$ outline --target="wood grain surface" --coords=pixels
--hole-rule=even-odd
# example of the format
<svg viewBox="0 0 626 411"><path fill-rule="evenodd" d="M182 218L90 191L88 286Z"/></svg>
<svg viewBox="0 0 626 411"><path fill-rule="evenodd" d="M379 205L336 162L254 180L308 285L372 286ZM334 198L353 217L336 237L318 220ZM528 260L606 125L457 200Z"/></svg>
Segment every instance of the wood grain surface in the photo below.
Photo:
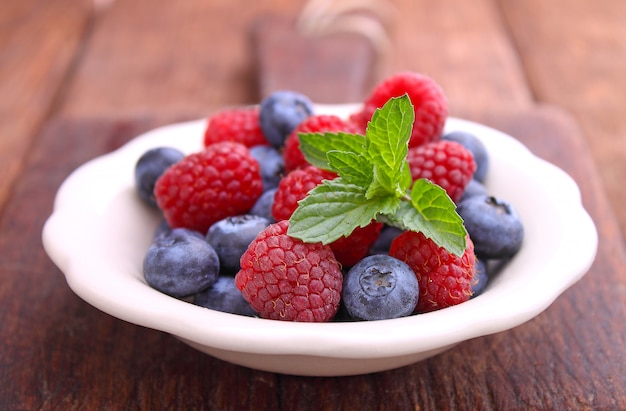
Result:
<svg viewBox="0 0 626 411"><path fill-rule="evenodd" d="M566 170L579 183L583 202L597 225L600 238L598 256L588 274L535 319L515 329L465 342L447 352L423 362L395 370L363 376L335 378L296 377L251 370L217 360L193 350L171 336L124 322L94 309L74 294L41 248L41 227L52 209L53 196L62 180L81 163L118 147L141 132L162 124L204 116L224 106L254 103L269 90L297 77L296 71L267 83L259 81L282 66L262 65L258 55L259 23L268 15L294 19L306 3L302 0L243 1L157 0L90 1L86 0L5 0L0 7L0 201L0 410L191 410L297 409L456 410L617 410L626 409L626 260L623 237L626 230L625 191L626 81L626 4L620 0L527 1L493 0L461 1L393 0L382 2L389 15L389 48L366 68L353 62L372 58L370 48L357 38L346 62L334 69L360 73L334 89L333 102L352 101L367 88L369 74L375 80L404 69L424 72L435 78L447 93L452 115L483 122L516 136L536 153ZM321 67L303 81L302 89L320 90L326 75Z"/></svg>
<svg viewBox="0 0 626 411"><path fill-rule="evenodd" d="M0 163L3 177L0 181L0 207L5 201L9 194L13 180L19 173L22 167L22 159L26 156L35 136L57 102L56 100L73 68L91 16L90 11L85 2L77 2L70 0L47 2L32 0L3 2L0 7Z"/></svg>

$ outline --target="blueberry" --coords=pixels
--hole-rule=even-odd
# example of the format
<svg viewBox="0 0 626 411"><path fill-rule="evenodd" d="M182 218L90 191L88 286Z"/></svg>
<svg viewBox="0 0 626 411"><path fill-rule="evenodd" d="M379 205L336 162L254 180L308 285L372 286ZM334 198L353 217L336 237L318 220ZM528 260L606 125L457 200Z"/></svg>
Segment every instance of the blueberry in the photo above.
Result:
<svg viewBox="0 0 626 411"><path fill-rule="evenodd" d="M216 251L197 232L183 228L175 228L170 233L158 237L149 248L145 255L143 263L143 271L145 279L150 286L162 292L177 298L192 295L210 286L217 280L219 273L219 261Z"/></svg>
<svg viewBox="0 0 626 411"><path fill-rule="evenodd" d="M220 276L216 282L210 287L196 294L194 298L194 304L207 308L223 312L248 316L256 316L255 312L244 298L241 293L236 287L234 277L228 276Z"/></svg>
<svg viewBox="0 0 626 411"><path fill-rule="evenodd" d="M344 304L349 315L356 320L379 320L403 317L412 314L416 306L419 295L419 286L415 274L406 263L387 255L379 254L366 257L353 266L344 277L343 292L342 290Z"/></svg>
<svg viewBox="0 0 626 411"><path fill-rule="evenodd" d="M263 133L270 144L277 148L282 146L287 136L305 119L314 113L313 105L309 98L299 93L291 91L277 91L264 98L260 105L260 122Z"/></svg>
<svg viewBox="0 0 626 411"><path fill-rule="evenodd" d="M485 146L475 135L464 131L454 131L442 136L443 139L458 142L471 152L474 158L477 167L475 172L473 178L481 182L484 182L489 166L489 156Z"/></svg>
<svg viewBox="0 0 626 411"><path fill-rule="evenodd" d="M476 255L481 258L490 259L501 259L513 256L521 247L524 235L524 228L519 215L512 205L505 201L492 196L473 196L459 203L457 211L464 221L468 233L473 242Z"/></svg>
<svg viewBox="0 0 626 411"><path fill-rule="evenodd" d="M395 238L403 232L403 230L399 228L393 226L385 225L381 230L378 237L373 245L371 249L371 254L388 254L391 243Z"/></svg>
<svg viewBox="0 0 626 411"><path fill-rule="evenodd" d="M221 267L225 272L232 273L236 273L240 268L240 258L250 244L262 230L266 228L270 223L266 218L250 214L247 214L238 216L228 217L213 224L209 229L206 236L206 240L215 250L220 260Z"/></svg>
<svg viewBox="0 0 626 411"><path fill-rule="evenodd" d="M477 196L486 196L488 193L487 189L484 184L479 181L473 178L467 185L461 198L459 201L460 202L470 197Z"/></svg>
<svg viewBox="0 0 626 411"><path fill-rule="evenodd" d="M483 260L479 260L477 259L475 263L475 268L474 281L472 287L472 298L482 294L488 283L489 277L488 278L487 266Z"/></svg>
<svg viewBox="0 0 626 411"><path fill-rule="evenodd" d="M284 158L276 148L265 145L260 145L250 148L250 154L259 162L264 191L277 187L284 173Z"/></svg>
<svg viewBox="0 0 626 411"><path fill-rule="evenodd" d="M153 235L152 241L154 242L161 238L165 237L171 234L172 230L166 219L163 219L157 227ZM189 235L194 235L204 240L204 236L201 232L189 229L185 229Z"/></svg>
<svg viewBox="0 0 626 411"><path fill-rule="evenodd" d="M166 147L158 147L146 151L138 160L135 166L135 187L141 199L150 206L157 207L156 200L153 193L154 187L157 180L168 167L184 158L184 154L180 151L174 148Z"/></svg>
<svg viewBox="0 0 626 411"><path fill-rule="evenodd" d="M256 215L267 219L271 223L275 222L271 209L274 202L274 199L277 188L266 190L260 197L259 197L253 206L249 211L249 214Z"/></svg>
<svg viewBox="0 0 626 411"><path fill-rule="evenodd" d="M153 236L152 241L154 242L159 239L168 235L171 233L172 229L169 225L166 219L162 219L162 220L155 230Z"/></svg>

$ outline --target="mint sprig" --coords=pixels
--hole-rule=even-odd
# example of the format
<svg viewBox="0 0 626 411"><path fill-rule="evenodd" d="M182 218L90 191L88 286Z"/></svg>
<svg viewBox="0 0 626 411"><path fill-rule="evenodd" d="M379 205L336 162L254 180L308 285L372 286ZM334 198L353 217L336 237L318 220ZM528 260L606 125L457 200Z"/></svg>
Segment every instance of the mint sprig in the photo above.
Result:
<svg viewBox="0 0 626 411"><path fill-rule="evenodd" d="M364 136L345 133L299 133L300 148L308 162L320 168L338 173L339 178L326 180L308 193L291 217L288 234L307 242L320 242L327 244L349 234L358 227L363 227L376 220L407 230L420 232L455 255L462 256L466 247L466 230L453 202L442 188L424 179L412 181L407 159L409 141L414 119L414 111L408 95L391 99L374 113Z"/></svg>

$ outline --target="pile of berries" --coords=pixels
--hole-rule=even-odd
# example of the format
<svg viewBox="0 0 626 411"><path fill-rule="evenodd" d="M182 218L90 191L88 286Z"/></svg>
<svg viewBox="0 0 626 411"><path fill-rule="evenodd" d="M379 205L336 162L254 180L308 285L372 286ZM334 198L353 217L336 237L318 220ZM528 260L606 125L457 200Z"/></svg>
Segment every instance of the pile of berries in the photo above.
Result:
<svg viewBox="0 0 626 411"><path fill-rule="evenodd" d="M146 152L135 166L136 186L140 199L161 212L164 218L144 259L144 276L149 285L173 297L188 299L198 305L230 313L281 320L314 322L387 319L428 312L459 304L481 293L494 273L490 272L491 263L509 260L519 249L523 239L523 226L515 209L506 201L489 195L484 184L489 164L489 155L477 136L460 131L442 134L448 111L445 95L434 80L418 73L401 72L386 79L376 86L359 111L346 118L317 113L307 97L292 91L276 92L264 99L258 107L238 107L217 113L207 120L202 149L187 156L170 147L159 147ZM467 232L465 252L460 256L451 253L420 232L408 231L375 220L328 244L304 242L288 235L289 219L308 192L326 180L333 180L338 175L308 163L300 148L299 133L337 133L364 134L368 123L375 111L391 99L407 94L416 114L408 146L407 162L412 180L427 179L441 187L456 205Z"/></svg>

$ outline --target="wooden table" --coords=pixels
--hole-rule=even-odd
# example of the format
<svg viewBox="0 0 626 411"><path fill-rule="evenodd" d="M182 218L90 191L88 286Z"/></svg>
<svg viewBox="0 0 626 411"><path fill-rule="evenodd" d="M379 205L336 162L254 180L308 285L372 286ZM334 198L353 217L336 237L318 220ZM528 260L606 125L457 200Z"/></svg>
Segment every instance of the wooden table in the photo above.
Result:
<svg viewBox="0 0 626 411"><path fill-rule="evenodd" d="M116 148L142 131L174 121L201 117L225 105L255 103L270 84L258 82L259 65L249 38L251 25L268 12L293 18L303 8L303 1L228 2L127 0L116 2L5 0L0 8L0 193L0 410L193 409L486 409L509 410L544 409L626 409L626 259L623 240L626 212L623 207L626 145L626 98L626 3L619 0L504 1L500 0L459 1L393 0L391 48L377 57L373 81L404 68L424 72L439 80L450 99L451 114L484 122L516 136L538 154L568 171L580 185L583 201L597 225L600 241L597 259L587 275L535 319L512 330L469 341L445 353L415 365L371 375L336 378L295 377L246 369L200 354L167 334L129 324L101 312L76 297L42 249L40 235L59 184L74 168L89 159ZM368 91L365 77L362 82L338 88L327 102L355 101ZM302 86L315 88L316 76ZM367 59L355 49L349 55Z"/></svg>

